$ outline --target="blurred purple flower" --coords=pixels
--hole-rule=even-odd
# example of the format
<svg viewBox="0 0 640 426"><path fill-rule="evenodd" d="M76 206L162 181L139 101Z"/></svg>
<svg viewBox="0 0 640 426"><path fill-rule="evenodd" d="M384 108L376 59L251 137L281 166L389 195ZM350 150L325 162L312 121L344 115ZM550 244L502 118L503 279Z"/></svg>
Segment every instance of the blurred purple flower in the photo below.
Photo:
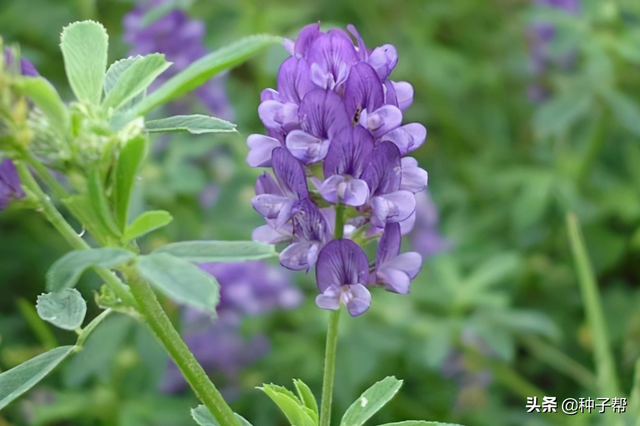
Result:
<svg viewBox="0 0 640 426"><path fill-rule="evenodd" d="M410 239L412 247L425 258L431 257L440 252L450 249L453 244L441 235L439 228L439 215L436 206L428 192L423 191L416 194L416 211L414 219L415 220Z"/></svg>
<svg viewBox="0 0 640 426"><path fill-rule="evenodd" d="M186 343L197 359L207 371L224 375L231 391L240 371L268 353L270 346L268 338L261 334L250 337L243 337L240 333L240 328L243 318L267 314L279 309L294 309L302 303L302 294L296 287L292 286L290 274L282 269L270 266L261 260L239 263L210 263L198 265L201 269L216 277L220 285L220 302L217 309L218 317L213 322L209 314L187 308L183 312L183 335ZM179 392L186 388L186 384L176 365L170 362L161 388L167 392Z"/></svg>
<svg viewBox="0 0 640 426"><path fill-rule="evenodd" d="M0 210L6 208L11 201L22 198L26 195L21 186L20 180L15 166L11 159L5 159L0 162Z"/></svg>
<svg viewBox="0 0 640 426"><path fill-rule="evenodd" d="M552 55L550 51L551 46L557 34L557 29L552 23L539 21L534 23L527 29L526 34L530 44L530 59L531 69L534 76L539 79L543 77L547 70L550 64L554 64L563 69L567 69L571 67L575 59L575 51L569 51L560 55ZM579 0L536 0L534 4L538 7L548 7L574 15L579 14L581 1ZM532 102L538 102L547 98L549 94L546 88L540 83L535 83L529 87L528 91L529 97Z"/></svg>
<svg viewBox="0 0 640 426"><path fill-rule="evenodd" d="M20 71L22 75L26 76L35 77L39 76L38 72L31 62L24 58L20 58ZM13 56L10 50L5 48L4 51L4 60L7 67L10 67L13 62Z"/></svg>
<svg viewBox="0 0 640 426"><path fill-rule="evenodd" d="M144 55L157 52L165 54L166 59L174 64L157 79L151 88L156 88L171 77L188 67L192 63L208 53L203 41L206 29L202 21L190 19L184 11L174 10L147 26L143 26L143 18L151 10L169 0L149 0L141 2L123 18L124 40L131 45L130 55ZM226 80L224 76L217 76L195 90L198 97L204 106L214 115L231 121L234 115L225 92L224 85Z"/></svg>

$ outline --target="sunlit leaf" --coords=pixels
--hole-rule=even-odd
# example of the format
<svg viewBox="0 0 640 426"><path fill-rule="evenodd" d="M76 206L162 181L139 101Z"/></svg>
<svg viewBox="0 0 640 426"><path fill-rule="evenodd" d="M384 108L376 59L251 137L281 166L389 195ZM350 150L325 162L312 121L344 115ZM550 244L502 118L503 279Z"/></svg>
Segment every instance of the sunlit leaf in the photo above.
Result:
<svg viewBox="0 0 640 426"><path fill-rule="evenodd" d="M47 321L60 328L70 330L74 330L80 327L84 320L88 306L79 291L73 288L67 288L59 292L48 293L38 296L36 307L38 314L43 320Z"/></svg>
<svg viewBox="0 0 640 426"><path fill-rule="evenodd" d="M154 251L154 253L166 253L189 261L201 263L212 262L234 262L252 260L258 260L276 256L275 246L251 241L188 241L169 244L162 246Z"/></svg>
<svg viewBox="0 0 640 426"><path fill-rule="evenodd" d="M127 226L123 236L123 241L129 241L155 230L165 226L171 222L173 218L168 212L161 210L149 211L145 212L135 219L133 223Z"/></svg>
<svg viewBox="0 0 640 426"><path fill-rule="evenodd" d="M341 426L360 426L363 424L377 412L396 395L402 385L403 381L399 380L392 376L390 376L376 383L367 390L348 408L343 417L341 422Z"/></svg>
<svg viewBox="0 0 640 426"><path fill-rule="evenodd" d="M144 126L150 133L173 132L188 132L194 134L213 133L232 132L236 132L236 125L227 121L218 118L195 114L193 115L186 115L174 116L162 119L147 121Z"/></svg>

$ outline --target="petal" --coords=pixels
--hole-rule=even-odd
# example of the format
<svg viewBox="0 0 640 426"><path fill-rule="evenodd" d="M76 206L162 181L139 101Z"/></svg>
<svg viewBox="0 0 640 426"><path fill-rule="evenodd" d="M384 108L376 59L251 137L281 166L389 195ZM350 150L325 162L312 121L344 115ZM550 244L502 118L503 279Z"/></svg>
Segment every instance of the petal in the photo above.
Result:
<svg viewBox="0 0 640 426"><path fill-rule="evenodd" d="M326 139L320 139L301 130L294 130L289 133L286 138L286 145L292 155L299 160L306 164L310 164L322 160L327 154L328 148L329 150L330 141Z"/></svg>
<svg viewBox="0 0 640 426"><path fill-rule="evenodd" d="M323 309L330 310L338 310L340 306L340 302L341 290L338 286L333 285L328 287L324 292L316 297L316 302L317 306Z"/></svg>
<svg viewBox="0 0 640 426"><path fill-rule="evenodd" d="M306 198L309 196L305 172L303 167L297 159L285 148L279 147L273 150L272 161L274 173L285 195L291 198L298 199Z"/></svg>
<svg viewBox="0 0 640 426"><path fill-rule="evenodd" d="M374 143L373 138L370 133L360 126L355 126L357 127L344 129L340 134L333 138L323 165L323 169L325 177L333 175L350 175L357 178L361 176L365 167L374 148Z"/></svg>
<svg viewBox="0 0 640 426"><path fill-rule="evenodd" d="M402 239L400 227L399 223L388 223L385 227L377 249L376 258L376 268L388 261L397 257L400 252L401 241Z"/></svg>
<svg viewBox="0 0 640 426"><path fill-rule="evenodd" d="M278 218L281 211L287 208L287 205L291 203L291 199L287 197L278 195L268 194L261 194L252 198L251 202L254 209L262 216L269 219L274 219Z"/></svg>
<svg viewBox="0 0 640 426"><path fill-rule="evenodd" d="M306 94L316 87L311 79L311 71L307 62L303 59L299 59L295 57L290 57L282 63L278 72L278 79L277 84L278 92L282 100L299 104Z"/></svg>
<svg viewBox="0 0 640 426"><path fill-rule="evenodd" d="M371 304L371 294L365 286L361 284L356 284L354 285L349 285L347 290L343 293L343 298L347 298L346 304L349 314L353 317L360 316L368 310Z"/></svg>
<svg viewBox="0 0 640 426"><path fill-rule="evenodd" d="M368 57L369 53L369 49L367 49L365 44L362 38L357 30L354 25L348 23L347 29L355 39L357 43L357 51L360 61L366 61Z"/></svg>
<svg viewBox="0 0 640 426"><path fill-rule="evenodd" d="M385 80L391 73L397 64L398 58L398 54L396 48L392 45L386 44L376 48L369 54L368 62L376 72L381 81Z"/></svg>
<svg viewBox="0 0 640 426"><path fill-rule="evenodd" d="M414 279L418 274L422 268L423 262L422 256L416 252L408 252L399 255L393 259L389 261L384 264L384 268L391 268L402 271L407 274L410 279Z"/></svg>
<svg viewBox="0 0 640 426"><path fill-rule="evenodd" d="M262 242L268 244L277 244L286 242L291 240L291 234L286 235L286 231L279 232L268 225L264 225L254 229L252 233L252 241Z"/></svg>
<svg viewBox="0 0 640 426"><path fill-rule="evenodd" d="M280 102L275 100L268 100L261 102L258 108L258 114L264 126L268 128L277 129L281 127L281 123L277 121L277 116L281 111L284 105Z"/></svg>
<svg viewBox="0 0 640 426"><path fill-rule="evenodd" d="M413 87L410 83L402 81L398 82L392 82L391 83L394 89L396 96L397 104L401 111L405 110L413 103L414 91Z"/></svg>
<svg viewBox="0 0 640 426"><path fill-rule="evenodd" d="M370 189L371 194L378 195L396 191L400 189L402 175L400 151L397 146L389 142L383 142L376 147L371 155L369 163L363 173L361 178L366 181Z"/></svg>
<svg viewBox="0 0 640 426"><path fill-rule="evenodd" d="M376 281L389 291L400 294L406 294L409 292L411 280L407 274L400 270L389 268L378 270L376 276Z"/></svg>
<svg viewBox="0 0 640 426"><path fill-rule="evenodd" d="M372 198L370 202L374 215L371 221L377 226L382 226L389 222L401 222L407 219L415 210L415 196L410 192L401 190L391 193L385 194Z"/></svg>
<svg viewBox="0 0 640 426"><path fill-rule="evenodd" d="M294 52L296 56L301 57L306 57L310 46L319 36L323 34L320 30L320 23L309 24L302 28L295 42L294 48Z"/></svg>
<svg viewBox="0 0 640 426"><path fill-rule="evenodd" d="M279 258L281 265L292 270L308 270L315 264L318 257L319 244L317 242L301 241L290 245L281 252Z"/></svg>
<svg viewBox="0 0 640 426"><path fill-rule="evenodd" d="M307 59L310 64L317 64L320 68L333 76L334 87L330 86L331 90L336 86L340 86L348 76L348 71L350 67L358 62L358 57L354 46L348 35L343 31L333 30L316 38L311 45L308 51Z"/></svg>
<svg viewBox="0 0 640 426"><path fill-rule="evenodd" d="M390 141L397 145L402 155L404 155L416 149L423 144L426 138L427 132L426 128L422 125L418 123L411 123L395 129L381 137L380 141Z"/></svg>
<svg viewBox="0 0 640 426"><path fill-rule="evenodd" d="M280 188L271 176L265 172L260 176L257 179L255 187L255 191L256 195L269 194L284 196Z"/></svg>
<svg viewBox="0 0 640 426"><path fill-rule="evenodd" d="M298 239L308 241L316 241L322 243L326 242L330 236L329 231L330 228L325 217L315 204L310 199L303 199L296 208L293 217L294 234Z"/></svg>
<svg viewBox="0 0 640 426"><path fill-rule="evenodd" d="M383 86L374 69L366 63L360 62L352 68L345 84L345 89L344 102L348 116L354 123L358 122L358 117L361 111L365 109L368 111L375 111L383 105L384 99L384 93Z"/></svg>
<svg viewBox="0 0 640 426"><path fill-rule="evenodd" d="M410 233L413 229L415 225L416 221L416 212L418 211L418 207L416 207L416 209L408 218L403 221L399 222L401 231L401 235L406 235Z"/></svg>
<svg viewBox="0 0 640 426"><path fill-rule="evenodd" d="M376 138L380 137L397 128L402 123L402 113L399 108L392 105L386 105L370 113L363 113L360 117L360 124L364 125L373 135Z"/></svg>
<svg viewBox="0 0 640 426"><path fill-rule="evenodd" d="M25 196L25 192L22 188L19 176L15 165L11 159L6 158L0 162L0 188L5 187L9 193L13 193L14 198L21 198Z"/></svg>
<svg viewBox="0 0 640 426"><path fill-rule="evenodd" d="M250 150L247 156L247 163L252 167L267 167L271 165L271 161L272 151L276 148L281 146L281 144L277 139L263 135L257 134L252 134L247 139L247 144Z"/></svg>
<svg viewBox="0 0 640 426"><path fill-rule="evenodd" d="M368 185L365 181L358 179L353 179L338 175L334 175L325 180L322 184L319 190L324 199L332 203L337 204L338 202L355 207L360 206L366 203L369 193Z"/></svg>
<svg viewBox="0 0 640 426"><path fill-rule="evenodd" d="M316 272L316 279L319 290L323 292L332 285L340 286L347 284L363 284L367 282L369 275L369 267L367 258L362 248L353 241L345 239L340 239L331 241L323 247L318 257Z"/></svg>
<svg viewBox="0 0 640 426"><path fill-rule="evenodd" d="M401 159L402 169L401 189L416 193L424 190L428 182L428 172L419 167L416 159L411 157L405 157Z"/></svg>
<svg viewBox="0 0 640 426"><path fill-rule="evenodd" d="M337 134L350 125L342 99L337 94L330 90L318 89L314 89L306 94L298 110L300 118L301 126L302 130L318 138L324 139Z"/></svg>

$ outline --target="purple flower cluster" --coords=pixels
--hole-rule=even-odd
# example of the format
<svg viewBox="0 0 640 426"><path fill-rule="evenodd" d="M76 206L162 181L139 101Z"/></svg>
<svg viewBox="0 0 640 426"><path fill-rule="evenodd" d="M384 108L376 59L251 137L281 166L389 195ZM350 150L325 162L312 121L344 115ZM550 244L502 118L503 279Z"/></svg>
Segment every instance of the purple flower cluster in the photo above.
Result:
<svg viewBox="0 0 640 426"><path fill-rule="evenodd" d="M124 40L132 46L129 55L144 55L157 52L165 54L166 59L174 64L157 79L152 87L156 87L165 81L208 53L203 41L206 29L202 21L190 19L184 11L174 10L147 26L143 26L143 18L152 8L161 6L169 0L144 0L123 18ZM204 106L214 115L228 120L233 119L233 112L228 102L224 87L224 77L215 77L196 89L196 94Z"/></svg>
<svg viewBox="0 0 640 426"><path fill-rule="evenodd" d="M216 277L220 285L220 303L217 310L218 319L213 323L209 314L196 310L187 308L183 313L183 332L184 340L199 362L209 371L224 375L231 384L242 369L268 353L270 346L267 337L260 334L247 338L240 335L240 328L243 318L252 316L263 315L278 309L293 309L302 303L302 294L296 287L291 286L291 276L281 269L270 266L260 260L241 263L211 263L198 265L201 269ZM176 365L171 361L161 388L168 392L178 392L186 388L186 384Z"/></svg>
<svg viewBox="0 0 640 426"><path fill-rule="evenodd" d="M554 63L560 67L566 69L570 67L574 60L575 52L568 52L559 56L552 56L550 52L550 48L556 36L557 30L555 26L548 22L535 22L527 29L527 34L530 44L530 60L532 72L535 77L540 78L544 76L550 64ZM536 0L535 3L537 7L548 7L560 10L573 15L577 15L580 10L580 0ZM531 100L535 102L540 101L548 96L548 91L540 84L535 84L529 87L529 96Z"/></svg>
<svg viewBox="0 0 640 426"><path fill-rule="evenodd" d="M403 156L423 144L427 130L419 123L402 124L403 112L413 102L413 88L408 82L392 82L389 77L397 62L397 51L391 44L368 50L354 26L347 26L350 34L338 28L323 33L317 23L302 28L296 41L286 40L285 46L291 55L279 68L276 90L267 89L262 92L258 113L269 135L252 134L246 141L250 149L247 160L252 167L272 167L275 178L266 173L258 178L252 203L255 210L265 218L267 224L254 230L253 237L257 241L289 244L280 254L281 265L293 270L308 270L315 265L319 295L316 301L321 308L334 310L344 303L353 317L364 313L370 305L371 297L367 286L378 285L396 293L407 294L411 281L421 269L422 259L418 253L400 253L401 236L409 232L415 220L416 194L427 186L427 172L419 168L416 159ZM380 237L375 263L371 268L360 244ZM343 229L334 230L335 223L341 224L345 212L348 217Z"/></svg>

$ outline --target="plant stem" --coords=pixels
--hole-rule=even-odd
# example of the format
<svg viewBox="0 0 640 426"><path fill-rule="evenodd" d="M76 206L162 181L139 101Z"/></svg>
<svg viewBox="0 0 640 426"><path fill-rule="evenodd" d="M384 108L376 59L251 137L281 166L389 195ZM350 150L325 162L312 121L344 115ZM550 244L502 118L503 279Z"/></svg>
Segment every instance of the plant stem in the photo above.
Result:
<svg viewBox="0 0 640 426"><path fill-rule="evenodd" d="M234 413L224 400L222 396L193 355L169 319L159 302L155 294L149 286L137 273L134 269L126 268L127 281L130 285L131 291L138 303L138 310L143 316L149 326L168 352L197 396L209 410L221 426L239 426Z"/></svg>
<svg viewBox="0 0 640 426"><path fill-rule="evenodd" d="M320 426L330 426L331 422L331 411L335 372L338 329L341 308L330 312L329 323L326 342L326 346L323 381L320 417Z"/></svg>
<svg viewBox="0 0 640 426"><path fill-rule="evenodd" d="M581 186L586 184L590 173L605 143L605 131L607 127L608 117L608 111L605 110L597 117L583 157L577 172L577 183Z"/></svg>
<svg viewBox="0 0 640 426"><path fill-rule="evenodd" d="M345 204L338 204L336 208L336 217L334 235L334 239L340 239L343 237L345 220L344 217Z"/></svg>
<svg viewBox="0 0 640 426"><path fill-rule="evenodd" d="M586 247L581 232L577 217L572 213L567 214L567 223L571 248L574 257L580 288L588 322L593 334L593 350L594 350L598 392L604 397L611 395L620 395L617 381L614 360L609 341L606 322L603 313L599 291L594 272L589 260Z"/></svg>
<svg viewBox="0 0 640 426"><path fill-rule="evenodd" d="M41 207L41 211L45 217L58 231L75 250L85 250L91 248L76 232L68 223L52 203L50 198L44 193L29 171L25 164L21 162L17 162L17 167L22 184L38 199ZM123 302L133 307L136 307L136 302L129 291L125 284L122 283L114 273L107 268L101 267L93 267L96 272L109 286Z"/></svg>

